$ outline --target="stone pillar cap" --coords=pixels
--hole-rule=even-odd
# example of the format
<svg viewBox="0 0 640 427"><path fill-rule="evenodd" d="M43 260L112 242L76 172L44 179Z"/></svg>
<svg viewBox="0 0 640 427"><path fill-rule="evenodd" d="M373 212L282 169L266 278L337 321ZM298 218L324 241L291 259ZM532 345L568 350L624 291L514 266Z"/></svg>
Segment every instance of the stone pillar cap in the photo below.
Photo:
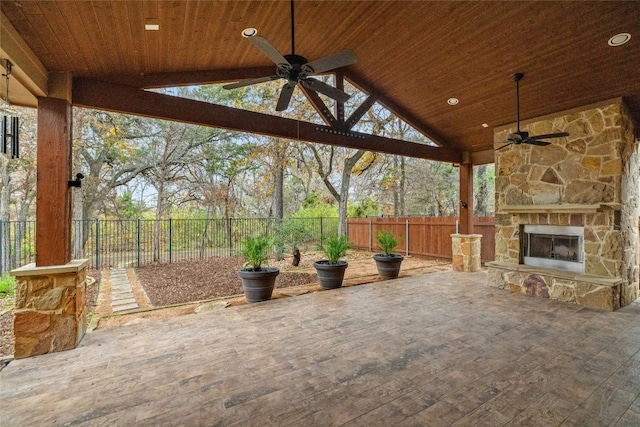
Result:
<svg viewBox="0 0 640 427"><path fill-rule="evenodd" d="M47 266L38 266L34 263L31 263L10 271L9 274L16 277L52 274L59 274L79 271L87 265L89 261L88 259L75 259L77 260L72 260L68 263L63 265Z"/></svg>

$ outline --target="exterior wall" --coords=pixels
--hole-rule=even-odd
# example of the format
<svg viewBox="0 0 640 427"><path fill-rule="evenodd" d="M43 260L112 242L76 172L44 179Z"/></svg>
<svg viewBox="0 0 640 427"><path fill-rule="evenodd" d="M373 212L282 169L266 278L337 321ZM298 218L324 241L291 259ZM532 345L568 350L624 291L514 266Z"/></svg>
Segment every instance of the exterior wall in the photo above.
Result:
<svg viewBox="0 0 640 427"><path fill-rule="evenodd" d="M622 116L621 122L623 141L621 149L621 161L622 165L621 214L620 226L622 246L622 269L621 274L623 281L621 292L621 305L625 306L636 300L640 295L640 227L640 127L632 122L629 114L624 107L621 112Z"/></svg>
<svg viewBox="0 0 640 427"><path fill-rule="evenodd" d="M634 126L621 99L601 106L587 107L582 111L572 112L552 118L543 118L522 127L533 135L564 131L570 132L570 137L551 139L549 146L513 145L496 152L496 242L495 259L502 265L518 265L520 261L520 226L527 224L570 225L584 226L585 261L584 274L603 278L620 279L619 303L607 304L607 308L627 305L638 297L638 260L639 246L638 227L640 180L638 141L634 136ZM496 146L503 145L512 129L505 129L494 134ZM531 206L530 210L524 213L509 213L511 206ZM575 205L575 210L553 212L552 206ZM493 286L505 287L505 282L495 279ZM589 208L598 205L604 205L597 212ZM517 284L521 287L527 277L523 277Z"/></svg>

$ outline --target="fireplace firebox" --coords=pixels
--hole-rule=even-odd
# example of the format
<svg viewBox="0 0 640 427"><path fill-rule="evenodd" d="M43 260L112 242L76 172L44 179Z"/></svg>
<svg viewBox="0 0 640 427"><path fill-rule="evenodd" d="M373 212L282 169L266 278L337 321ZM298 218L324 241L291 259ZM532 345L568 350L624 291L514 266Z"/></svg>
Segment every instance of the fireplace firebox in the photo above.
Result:
<svg viewBox="0 0 640 427"><path fill-rule="evenodd" d="M523 264L533 266L576 272L580 273L584 272L584 231L583 227L571 226L537 225L525 225L522 234L522 244Z"/></svg>

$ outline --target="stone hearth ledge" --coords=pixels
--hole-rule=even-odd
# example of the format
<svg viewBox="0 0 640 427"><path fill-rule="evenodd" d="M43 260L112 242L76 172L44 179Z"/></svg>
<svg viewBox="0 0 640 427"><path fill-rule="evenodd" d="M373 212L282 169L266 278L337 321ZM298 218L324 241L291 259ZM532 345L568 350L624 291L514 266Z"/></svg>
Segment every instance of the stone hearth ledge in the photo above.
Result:
<svg viewBox="0 0 640 427"><path fill-rule="evenodd" d="M488 271L488 286L500 288L527 295L553 299L600 310L614 311L620 308L620 289L623 282L621 278L603 277L521 264L493 261L486 264Z"/></svg>

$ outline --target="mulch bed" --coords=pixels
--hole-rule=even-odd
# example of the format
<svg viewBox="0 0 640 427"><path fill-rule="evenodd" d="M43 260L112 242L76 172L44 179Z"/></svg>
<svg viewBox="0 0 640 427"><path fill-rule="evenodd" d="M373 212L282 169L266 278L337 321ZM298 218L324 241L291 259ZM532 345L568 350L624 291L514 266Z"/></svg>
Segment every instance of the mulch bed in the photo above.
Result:
<svg viewBox="0 0 640 427"><path fill-rule="evenodd" d="M136 268L136 275L154 306L162 306L243 294L242 285L237 272L244 266L241 257L221 257L195 261L186 261L169 264L157 264ZM276 280L275 289L313 283L317 282L317 274L290 272L281 272Z"/></svg>

